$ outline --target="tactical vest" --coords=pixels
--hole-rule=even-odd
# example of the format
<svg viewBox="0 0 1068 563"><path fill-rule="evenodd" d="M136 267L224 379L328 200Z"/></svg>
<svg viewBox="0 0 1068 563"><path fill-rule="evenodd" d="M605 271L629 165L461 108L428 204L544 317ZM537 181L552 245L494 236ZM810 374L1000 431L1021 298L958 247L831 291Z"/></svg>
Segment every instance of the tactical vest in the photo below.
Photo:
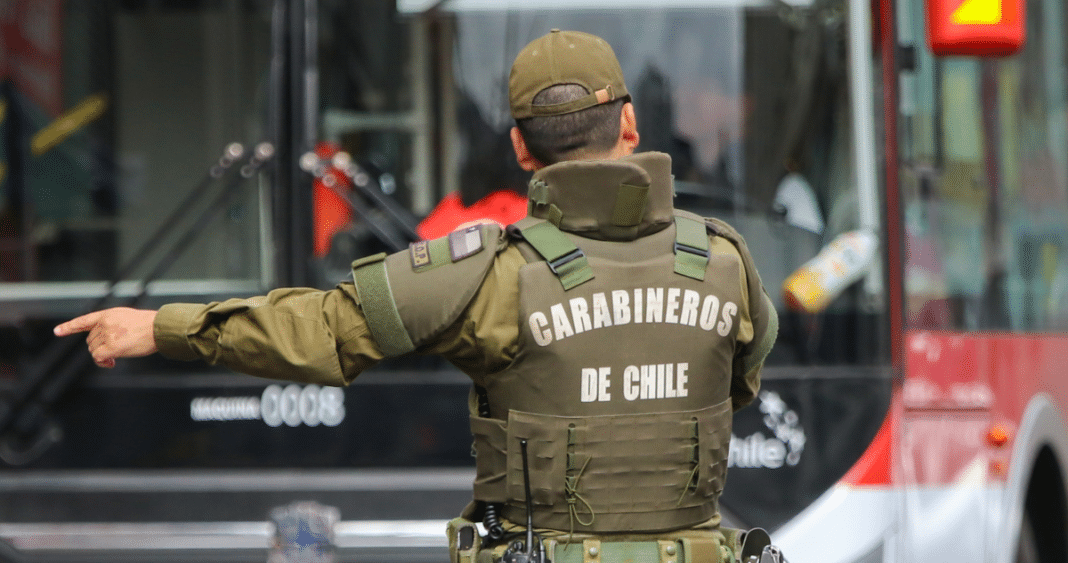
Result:
<svg viewBox="0 0 1068 563"><path fill-rule="evenodd" d="M703 219L681 212L675 221L685 230L699 232L704 248L679 249L675 227L629 242L598 241L565 234L546 221L529 218L510 228L529 263L520 270L519 351L512 367L485 380L490 417L471 417L478 465L474 493L476 500L504 504L504 517L522 522L525 509L523 472L518 443L527 440L535 526L587 532L673 530L707 521L717 513L716 501L723 488L731 426L730 380L740 308L744 306L742 265L737 256L707 255L708 240ZM708 260L695 276L676 273L676 252Z"/></svg>
<svg viewBox="0 0 1068 563"><path fill-rule="evenodd" d="M502 505L505 519L525 522L524 468L519 443L527 442L534 526L585 533L652 532L685 528L716 520L725 477L732 418L731 375L740 369L737 339L740 325L749 322L749 302L763 293L746 279L756 275L740 237L724 224L671 208L670 179L664 193L646 199L651 177L670 178L670 161L643 155L644 162L574 163L543 169L531 184L531 216L508 228L510 240L500 239L497 250L515 244L527 262L519 268L518 350L509 367L478 378L489 412L480 413L473 399L470 419L476 457L475 501ZM468 303L493 260L493 252L478 252L500 232L494 227L481 227L413 246L410 252L390 256L381 267L372 259L355 264L356 281L371 330L388 356L411 351L451 325ZM597 189L568 191L579 199L557 206L544 192L556 173L585 186L585 177L612 193L605 206ZM435 291L435 306L410 300L421 288L456 287L455 292ZM711 249L709 233L728 241ZM594 209L583 216L576 210Z"/></svg>

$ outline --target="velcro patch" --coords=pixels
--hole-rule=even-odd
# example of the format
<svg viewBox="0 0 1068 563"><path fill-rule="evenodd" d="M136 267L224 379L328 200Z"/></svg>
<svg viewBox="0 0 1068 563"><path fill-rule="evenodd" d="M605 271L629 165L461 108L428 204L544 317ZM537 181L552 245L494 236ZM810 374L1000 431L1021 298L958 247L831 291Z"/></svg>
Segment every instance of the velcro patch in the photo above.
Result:
<svg viewBox="0 0 1068 563"><path fill-rule="evenodd" d="M411 261L413 269L418 269L431 263L430 254L427 241L421 241L410 244L410 251Z"/></svg>
<svg viewBox="0 0 1068 563"><path fill-rule="evenodd" d="M481 227L476 225L465 229L452 232L448 236L450 254L453 262L455 262L478 253L483 248L482 233Z"/></svg>

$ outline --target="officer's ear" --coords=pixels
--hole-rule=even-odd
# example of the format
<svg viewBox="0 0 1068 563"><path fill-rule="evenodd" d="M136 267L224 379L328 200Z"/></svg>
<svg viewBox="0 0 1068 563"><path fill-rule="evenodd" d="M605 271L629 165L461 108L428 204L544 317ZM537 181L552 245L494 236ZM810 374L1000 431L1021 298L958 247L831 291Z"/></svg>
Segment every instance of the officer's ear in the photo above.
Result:
<svg viewBox="0 0 1068 563"><path fill-rule="evenodd" d="M633 104L628 102L623 105L620 117L620 133L617 142L617 146L620 156L624 156L632 154L636 149L640 140L637 126L635 113Z"/></svg>
<svg viewBox="0 0 1068 563"><path fill-rule="evenodd" d="M512 127L510 131L510 135L517 161L522 170L533 172L545 166L533 156L528 149L518 127Z"/></svg>

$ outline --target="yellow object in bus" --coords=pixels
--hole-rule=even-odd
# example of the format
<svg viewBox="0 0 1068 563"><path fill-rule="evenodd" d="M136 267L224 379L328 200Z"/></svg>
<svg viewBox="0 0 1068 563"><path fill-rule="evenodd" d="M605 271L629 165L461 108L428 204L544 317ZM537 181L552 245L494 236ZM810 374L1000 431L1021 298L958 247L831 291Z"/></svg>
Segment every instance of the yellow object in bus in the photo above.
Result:
<svg viewBox="0 0 1068 563"><path fill-rule="evenodd" d="M107 96L100 94L88 97L77 105L58 117L52 122L36 133L31 140L31 148L33 156L40 156L64 140L76 131L82 128L103 114L107 106Z"/></svg>
<svg viewBox="0 0 1068 563"><path fill-rule="evenodd" d="M966 0L957 9L952 12L952 23L959 25L987 25L999 23L1002 19L1002 8L1000 0Z"/></svg>
<svg viewBox="0 0 1068 563"><path fill-rule="evenodd" d="M784 281L782 289L785 302L790 309L812 313L819 312L828 306L842 292L866 273L876 253L877 237L869 231L859 230L845 233L838 237Z"/></svg>

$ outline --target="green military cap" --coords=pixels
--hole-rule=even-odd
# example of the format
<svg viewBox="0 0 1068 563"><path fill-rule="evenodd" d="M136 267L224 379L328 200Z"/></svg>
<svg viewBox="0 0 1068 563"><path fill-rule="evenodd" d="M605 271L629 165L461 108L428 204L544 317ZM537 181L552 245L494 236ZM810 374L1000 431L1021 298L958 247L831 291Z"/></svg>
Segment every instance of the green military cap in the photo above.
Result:
<svg viewBox="0 0 1068 563"><path fill-rule="evenodd" d="M531 42L519 53L511 69L509 85L511 113L515 119L566 114L622 98L630 99L620 65L610 45L602 38L587 33L554 29L551 32ZM545 88L562 84L578 84L587 89L588 95L576 100L559 104L534 106L532 102L534 97Z"/></svg>

